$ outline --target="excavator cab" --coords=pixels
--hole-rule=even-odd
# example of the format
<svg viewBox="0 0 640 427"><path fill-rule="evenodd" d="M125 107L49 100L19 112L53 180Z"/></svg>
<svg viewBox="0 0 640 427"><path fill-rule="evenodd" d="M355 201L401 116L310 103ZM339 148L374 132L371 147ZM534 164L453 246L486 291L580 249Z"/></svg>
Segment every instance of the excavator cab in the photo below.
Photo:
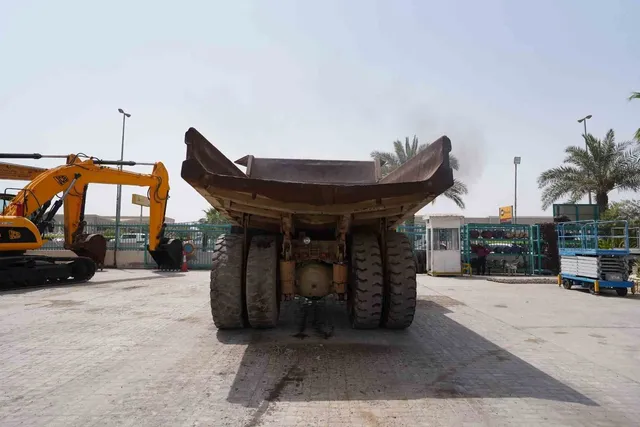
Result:
<svg viewBox="0 0 640 427"><path fill-rule="evenodd" d="M0 193L0 199L2 202L2 208L1 210L3 213L5 209L11 201L15 195L16 194L11 194L4 192L6 193Z"/></svg>

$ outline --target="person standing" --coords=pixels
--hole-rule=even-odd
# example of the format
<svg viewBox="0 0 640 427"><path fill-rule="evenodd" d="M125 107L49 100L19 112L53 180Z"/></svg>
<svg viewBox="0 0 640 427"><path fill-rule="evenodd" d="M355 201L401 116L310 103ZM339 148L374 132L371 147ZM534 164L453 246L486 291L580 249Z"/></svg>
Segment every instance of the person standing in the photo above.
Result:
<svg viewBox="0 0 640 427"><path fill-rule="evenodd" d="M489 255L490 251L487 247L481 245L478 249L477 253L478 257L477 266L477 275L485 275L486 273L486 266L487 256Z"/></svg>

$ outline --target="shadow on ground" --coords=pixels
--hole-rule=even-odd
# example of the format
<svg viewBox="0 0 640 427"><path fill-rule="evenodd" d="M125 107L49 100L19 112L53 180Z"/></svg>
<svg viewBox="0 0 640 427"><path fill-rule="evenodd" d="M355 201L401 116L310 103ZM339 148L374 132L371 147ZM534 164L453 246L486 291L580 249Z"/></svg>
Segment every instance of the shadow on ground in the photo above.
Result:
<svg viewBox="0 0 640 427"><path fill-rule="evenodd" d="M85 282L65 283L49 283L43 286L10 286L0 287L0 295L17 294L21 294L28 293L45 289L59 289L81 287L89 287L103 285L107 285L115 283L125 283L133 281L137 282L139 281L156 280L160 277L165 277L172 278L185 276L185 274L180 272L173 272L149 270L150 275L146 276L134 276L129 278L125 277L110 279L108 275L109 270L97 271L91 280Z"/></svg>
<svg viewBox="0 0 640 427"><path fill-rule="evenodd" d="M326 339L310 331L304 339L297 338L299 314L294 306L287 306L281 314L279 329L263 331L246 330L238 331L218 331L218 340L230 344L248 344L227 399L229 402L258 408L257 415L272 401L385 400L408 400L428 397L437 398L521 398L525 397L575 403L596 406L593 401L446 316L451 312L447 307L463 304L446 296L433 296L420 301L413 325L405 331L391 331L385 330L357 331L349 328L344 305L329 304L327 310L335 326L334 334Z"/></svg>

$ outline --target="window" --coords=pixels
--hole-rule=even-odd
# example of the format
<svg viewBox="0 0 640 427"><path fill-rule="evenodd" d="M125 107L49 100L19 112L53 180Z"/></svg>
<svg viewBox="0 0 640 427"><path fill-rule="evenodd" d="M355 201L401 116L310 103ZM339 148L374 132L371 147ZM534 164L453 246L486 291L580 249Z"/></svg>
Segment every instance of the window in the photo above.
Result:
<svg viewBox="0 0 640 427"><path fill-rule="evenodd" d="M433 250L459 250L459 228L448 228L446 229L433 229Z"/></svg>

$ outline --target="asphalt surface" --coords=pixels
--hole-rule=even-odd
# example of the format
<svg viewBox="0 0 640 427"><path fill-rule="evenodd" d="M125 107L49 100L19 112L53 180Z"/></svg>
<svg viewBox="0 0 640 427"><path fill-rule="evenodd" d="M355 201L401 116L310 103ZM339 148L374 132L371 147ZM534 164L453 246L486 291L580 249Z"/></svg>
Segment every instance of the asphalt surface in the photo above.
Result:
<svg viewBox="0 0 640 427"><path fill-rule="evenodd" d="M638 425L640 414L640 297L594 296L582 291L568 291L551 284L504 284L475 279L420 278L418 309L413 325L406 331L355 331L348 327L344 306L336 302L309 309L303 326L304 309L294 302L283 305L278 330L219 332L210 320L207 272L169 273L135 270L104 270L85 285L0 292L0 426L36 426L221 426L354 425L359 426L562 425L581 426Z"/></svg>

